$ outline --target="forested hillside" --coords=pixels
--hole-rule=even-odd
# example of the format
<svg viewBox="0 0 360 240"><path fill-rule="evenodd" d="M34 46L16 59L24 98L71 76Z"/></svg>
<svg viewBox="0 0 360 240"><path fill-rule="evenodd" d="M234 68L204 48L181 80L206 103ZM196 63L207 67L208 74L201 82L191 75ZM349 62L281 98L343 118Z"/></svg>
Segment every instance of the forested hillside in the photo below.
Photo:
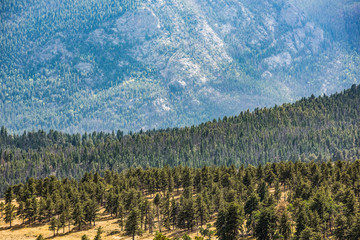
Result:
<svg viewBox="0 0 360 240"><path fill-rule="evenodd" d="M88 230L106 221L114 222L107 228L99 231L94 239L112 239L118 239L125 235L132 237L146 235L146 239L169 240L163 236L177 229L186 230L172 239L191 240L189 236L180 238L184 233L196 232L197 240L212 239L226 240L245 239L291 239L308 240L337 239L358 240L360 236L360 217L359 208L360 186L360 161L344 161L313 163L290 162L292 161L247 167L205 167L196 169L181 166L172 168L131 168L119 174L107 170L102 178L98 174L87 173L79 182L68 178L58 179L53 176L43 179L30 179L26 183L9 187L5 195L5 203L0 210L8 226L16 227L17 231L5 231L11 239L35 239L40 233L34 235L19 236L17 232L24 227L31 229L34 225L37 229L46 224L49 230L43 232L46 238L61 236L71 239L78 233L88 234ZM155 231L164 232L154 239Z"/></svg>
<svg viewBox="0 0 360 240"><path fill-rule="evenodd" d="M21 135L8 135L6 128L2 128L0 134L0 192L3 192L8 185L26 181L30 177L39 178L54 175L60 178L65 177L72 177L78 179L86 172L94 171L102 173L104 169L119 172L129 167L156 167L185 165L192 167L201 167L205 165L245 166L249 164L256 165L268 162L291 161L311 161L340 160L344 159L353 160L360 158L360 86L353 85L351 89L329 96L312 97L300 100L295 103L243 112L236 116L215 120L190 127L132 133L125 135L120 131L111 133L97 132L81 134L67 134L55 131L46 132L42 131L25 133Z"/></svg>
<svg viewBox="0 0 360 240"><path fill-rule="evenodd" d="M245 0L87 0L5 0L0 3L0 126L4 125L12 132L21 133L25 130L42 129L46 131L52 129L72 133L118 129L124 132L195 125L219 117L237 114L241 111L294 101L309 95L331 94L360 83L359 30L360 1L346 0L265 0L261 1Z"/></svg>

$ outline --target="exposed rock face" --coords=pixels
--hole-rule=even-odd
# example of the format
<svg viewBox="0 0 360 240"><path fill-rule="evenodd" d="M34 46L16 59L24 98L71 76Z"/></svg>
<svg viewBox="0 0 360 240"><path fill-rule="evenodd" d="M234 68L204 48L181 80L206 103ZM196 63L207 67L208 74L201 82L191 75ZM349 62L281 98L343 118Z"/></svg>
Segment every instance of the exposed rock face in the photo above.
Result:
<svg viewBox="0 0 360 240"><path fill-rule="evenodd" d="M52 127L68 131L108 130L118 128L125 130L134 130L194 124L222 116L238 114L242 110L282 103L313 94L330 93L360 82L358 65L360 61L357 52L349 49L345 42L332 38L327 28L313 17L305 0L165 0L136 1L133 6L111 6L122 2L100 1L92 0L92 7L103 4L97 14L103 14L99 21L93 20L91 6L78 6L81 11L90 12L89 20L77 28L78 22L82 23L83 14L71 25L68 18L59 24L58 32L50 33L40 40L29 38L21 39L29 49L22 58L28 61L10 63L23 70L24 79L28 78L25 73L30 72L38 79L29 88L41 93L31 98L38 110L31 110L42 116L47 108L51 112L42 126L46 129ZM26 25L33 13L29 10L9 16L2 32L16 31L10 26L18 24ZM39 119L23 119L21 123L15 122L9 127L19 131L29 128L26 122L38 124ZM44 13L58 9L63 5L52 0L45 7L39 3L38 7ZM355 19L360 7L354 3L350 10L346 9L346 20ZM0 86L12 89L11 74L3 74L10 77ZM12 103L27 111L22 102L12 98ZM10 116L5 114L0 123L9 122ZM51 94L41 94L52 87L57 86ZM76 15L77 11L70 9L70 16ZM68 23L69 29L61 28ZM4 103L1 108L10 107ZM66 2L62 4L82 4ZM110 16L102 13L106 10Z"/></svg>

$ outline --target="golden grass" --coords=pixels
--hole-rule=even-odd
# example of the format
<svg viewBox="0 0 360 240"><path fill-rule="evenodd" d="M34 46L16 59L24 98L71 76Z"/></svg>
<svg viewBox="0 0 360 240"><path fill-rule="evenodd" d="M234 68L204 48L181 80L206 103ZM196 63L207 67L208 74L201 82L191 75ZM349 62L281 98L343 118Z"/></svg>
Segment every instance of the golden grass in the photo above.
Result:
<svg viewBox="0 0 360 240"><path fill-rule="evenodd" d="M13 222L11 230L8 223L7 225L1 217L0 220L0 240L34 240L38 235L42 234L45 239L66 240L80 240L85 233L90 239L94 239L98 228L101 226L103 230L102 240L125 240L132 239L131 237L124 235L117 223L118 219L113 218L104 212L104 209L101 209L95 226L88 226L90 225L83 226L81 231L78 231L77 227L70 225L70 233L67 225L65 228L65 233L63 233L63 229L60 229L58 235L53 236L53 231L49 230L49 223L41 225L37 224L31 226L22 224L22 220L17 219ZM177 229L169 231L162 229L163 234L170 238L180 237L186 233L187 234L194 239L195 236L200 236L199 229L195 227L192 232ZM140 237L136 237L137 240L153 240L156 230L155 228L153 233L145 233ZM279 201L278 208L284 208L288 203L284 199L284 195L287 193L282 192L281 200ZM174 191L174 197L177 199L181 195L182 189L178 192ZM155 197L154 196L146 196L151 201ZM275 189L271 188L269 192L273 193ZM212 239L216 239L214 236ZM250 237L245 239L251 239ZM1 198L0 202L3 201ZM211 222L213 225L214 221Z"/></svg>
<svg viewBox="0 0 360 240"><path fill-rule="evenodd" d="M11 230L8 223L7 225L1 218L0 223L0 240L27 240L31 239L34 240L38 235L42 234L46 239L73 240L77 239L80 240L85 233L91 240L95 237L98 227L102 226L104 233L103 231L102 238L104 240L120 240L131 239L131 237L124 235L124 232L120 232L120 228L117 223L118 219L111 218L111 216L104 213L104 209L102 209L100 216L95 226L91 226L87 225L83 227L81 231L78 231L76 226L71 225L70 230L72 231L68 232L68 226L65 227L65 233L63 233L63 229L59 229L59 234L54 237L53 235L53 231L49 230L49 224L41 225L36 225L30 226L26 225L22 225L22 221L17 219L13 222ZM198 235L199 237L198 229L194 229L193 233L180 230L170 231L162 231L165 235L172 238L177 236L179 237L186 233L190 236L193 237ZM154 229L154 233L150 234L148 232L143 234L144 235L135 239L152 240L154 237L156 229Z"/></svg>

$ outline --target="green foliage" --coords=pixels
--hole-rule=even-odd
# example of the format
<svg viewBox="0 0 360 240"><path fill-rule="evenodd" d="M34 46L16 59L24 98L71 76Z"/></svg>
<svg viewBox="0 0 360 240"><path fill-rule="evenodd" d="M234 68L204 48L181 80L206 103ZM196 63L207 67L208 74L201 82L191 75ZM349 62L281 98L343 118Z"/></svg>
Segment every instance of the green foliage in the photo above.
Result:
<svg viewBox="0 0 360 240"><path fill-rule="evenodd" d="M155 238L152 240L171 240L168 238L164 235L162 233L156 232Z"/></svg>
<svg viewBox="0 0 360 240"><path fill-rule="evenodd" d="M212 226L211 224L207 224L206 229L205 229L201 227L200 228L200 233L203 237L204 240L211 240L211 239L214 234L216 232L210 229Z"/></svg>
<svg viewBox="0 0 360 240"><path fill-rule="evenodd" d="M180 238L183 240L192 240L191 237L186 234L185 234Z"/></svg>
<svg viewBox="0 0 360 240"><path fill-rule="evenodd" d="M90 240L88 236L87 235L83 235L81 239L82 240Z"/></svg>
<svg viewBox="0 0 360 240"><path fill-rule="evenodd" d="M176 166L180 164L193 167L201 167L205 165L220 165L240 167L242 165L263 165L268 162L307 160L316 155L316 161L322 162L334 158L342 158L354 160L360 157L359 138L359 128L357 124L360 120L360 87L354 86L340 94L303 99L293 104L285 104L281 106L272 108L256 109L252 112L243 112L239 115L201 124L196 127L190 127L141 132L127 135L99 132L72 135L54 131L46 133L42 131L25 133L21 135L8 134L6 128L1 128L0 139L0 159L5 163L0 165L0 193L3 193L8 185L23 182L32 177L39 178L54 174L59 177L71 176L79 180L87 171L101 172L108 169L119 173L129 167L151 167ZM172 187L172 180L175 188L198 185L199 176L192 175L185 169L185 174L180 178L175 174L170 177L167 171L161 172L163 179L156 187L164 191ZM296 197L305 198L310 195L314 186L309 185L307 181L302 181L303 186L297 185ZM268 185L273 183L275 174L266 170L263 181ZM243 182L248 188L254 180L255 174L246 173ZM226 174L220 180L223 186L229 187L234 180ZM317 180L314 185L319 185L324 176L314 175ZM148 190L156 192L153 181ZM284 185L283 179L279 179L281 185ZM30 186L28 194L32 194L30 190ZM11 198L11 192L7 198Z"/></svg>
<svg viewBox="0 0 360 240"><path fill-rule="evenodd" d="M36 239L37 240L45 240L45 239L41 233Z"/></svg>
<svg viewBox="0 0 360 240"><path fill-rule="evenodd" d="M255 217L256 221L255 231L255 235L257 239L268 240L273 239L275 232L277 228L277 218L274 207L270 206L272 207L263 208L258 212L257 212Z"/></svg>
<svg viewBox="0 0 360 240"><path fill-rule="evenodd" d="M279 231L284 240L289 240L291 236L291 223L287 212L285 211L284 211L280 218L279 225Z"/></svg>
<svg viewBox="0 0 360 240"><path fill-rule="evenodd" d="M225 208L227 209L221 209L218 215L215 225L217 230L216 235L218 236L219 240L234 240L238 238L239 232L243 230L242 227L244 220L244 218L243 207L236 203L231 203Z"/></svg>
<svg viewBox="0 0 360 240"><path fill-rule="evenodd" d="M66 178L59 179L53 176L42 179L29 179L26 183L9 186L13 192L14 201L5 205L4 219L9 222L13 221L18 213L28 213L26 224L47 224L56 236L59 229L74 224L76 230L81 230L82 226L92 225L93 221L88 220L90 205L103 206L107 214L112 213L120 227L116 234L121 232L125 224L125 232L133 237L146 232L153 234L154 229L164 226L168 229L182 229L199 231L200 239L209 240L214 234L220 239L236 239L249 235L254 236L258 239L320 239L357 239L359 235L360 218L356 190L357 186L353 183L360 179L360 160L352 162L348 161L326 162L291 162L269 163L261 167L263 172L252 166L238 168L221 166L204 167L200 169L181 166L170 168L131 168L120 173L107 171L101 176L96 173L85 173L83 178L78 180ZM163 195L164 183L163 170L168 177L183 179L186 176L195 176L191 186L179 191L167 192ZM288 205L284 210L284 199L279 199L279 206L270 193L262 202L256 189L262 189L265 185L273 191L277 182L285 184L278 188L288 195ZM306 194L298 194L299 189L305 182L314 189ZM271 174L277 177L268 187L266 178ZM244 183L245 178L251 179L251 183L248 187ZM216 219L214 231L209 223ZM39 212L35 217L29 214ZM101 228L96 237L101 236ZM157 234L160 239L166 236ZM206 224L206 230L200 226ZM319 182L318 175L323 176ZM38 211L34 208L45 209Z"/></svg>
<svg viewBox="0 0 360 240"><path fill-rule="evenodd" d="M125 230L128 235L132 236L132 239L134 240L136 235L142 236L142 230L140 224L141 217L140 214L140 210L136 208L133 208L130 213L127 219L125 227Z"/></svg>
<svg viewBox="0 0 360 240"><path fill-rule="evenodd" d="M49 229L54 232L54 236L56 235L56 231L58 224L58 220L54 217L52 218L51 218L50 222Z"/></svg>
<svg viewBox="0 0 360 240"><path fill-rule="evenodd" d="M356 9L351 3L336 5L323 0L315 1L326 3L326 10L332 9L331 14L326 14L327 24L322 24L322 14L309 14L319 22L315 23L294 6L303 6L296 1L290 5L267 0L262 4L252 1L196 2L194 8L191 2L174 3L165 1L163 5L153 1L133 0L123 0L45 1L9 0L0 2L1 35L0 44L0 110L0 124L6 124L9 129L21 133L25 130L41 128L47 130L53 128L68 132L103 131L119 128L123 131L158 128L196 124L223 115L236 113L243 109L265 106L309 95L338 90L353 83L359 83L359 53L351 50L351 45L358 45L359 22ZM161 23L153 29L151 23L143 25L131 18L146 18L148 13ZM223 9L232 9L233 13L244 11L253 16L246 25L238 23L248 21L244 16L228 17ZM290 17L303 19L292 27L286 14L290 6L295 8ZM197 34L204 26L203 21L214 31L204 34ZM332 27L333 20L344 25L345 32ZM219 30L219 26L227 26L233 30L215 34ZM334 42L333 33L341 35L341 41ZM273 16L272 25L268 26L270 20L262 16ZM324 13L324 7L319 6L315 9ZM261 163L271 157L265 155ZM270 67L274 61L278 67ZM203 11L195 11L199 7ZM220 40L223 46L218 46Z"/></svg>
<svg viewBox="0 0 360 240"><path fill-rule="evenodd" d="M7 203L5 206L5 212L4 219L5 223L9 223L11 228L12 225L12 221L16 218L15 208L15 205L11 204L12 203Z"/></svg>
<svg viewBox="0 0 360 240"><path fill-rule="evenodd" d="M101 239L101 235L103 232L102 227L100 227L97 229L97 233L94 239L95 240L101 240L102 238Z"/></svg>

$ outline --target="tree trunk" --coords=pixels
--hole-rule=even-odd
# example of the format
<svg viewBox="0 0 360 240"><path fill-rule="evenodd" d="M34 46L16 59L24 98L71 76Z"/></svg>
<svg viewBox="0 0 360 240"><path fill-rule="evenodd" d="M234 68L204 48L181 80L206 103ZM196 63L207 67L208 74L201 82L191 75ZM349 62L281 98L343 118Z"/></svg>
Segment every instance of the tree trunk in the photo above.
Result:
<svg viewBox="0 0 360 240"><path fill-rule="evenodd" d="M157 205L158 222L159 228L159 232L161 232L161 228L160 217L159 207Z"/></svg>

